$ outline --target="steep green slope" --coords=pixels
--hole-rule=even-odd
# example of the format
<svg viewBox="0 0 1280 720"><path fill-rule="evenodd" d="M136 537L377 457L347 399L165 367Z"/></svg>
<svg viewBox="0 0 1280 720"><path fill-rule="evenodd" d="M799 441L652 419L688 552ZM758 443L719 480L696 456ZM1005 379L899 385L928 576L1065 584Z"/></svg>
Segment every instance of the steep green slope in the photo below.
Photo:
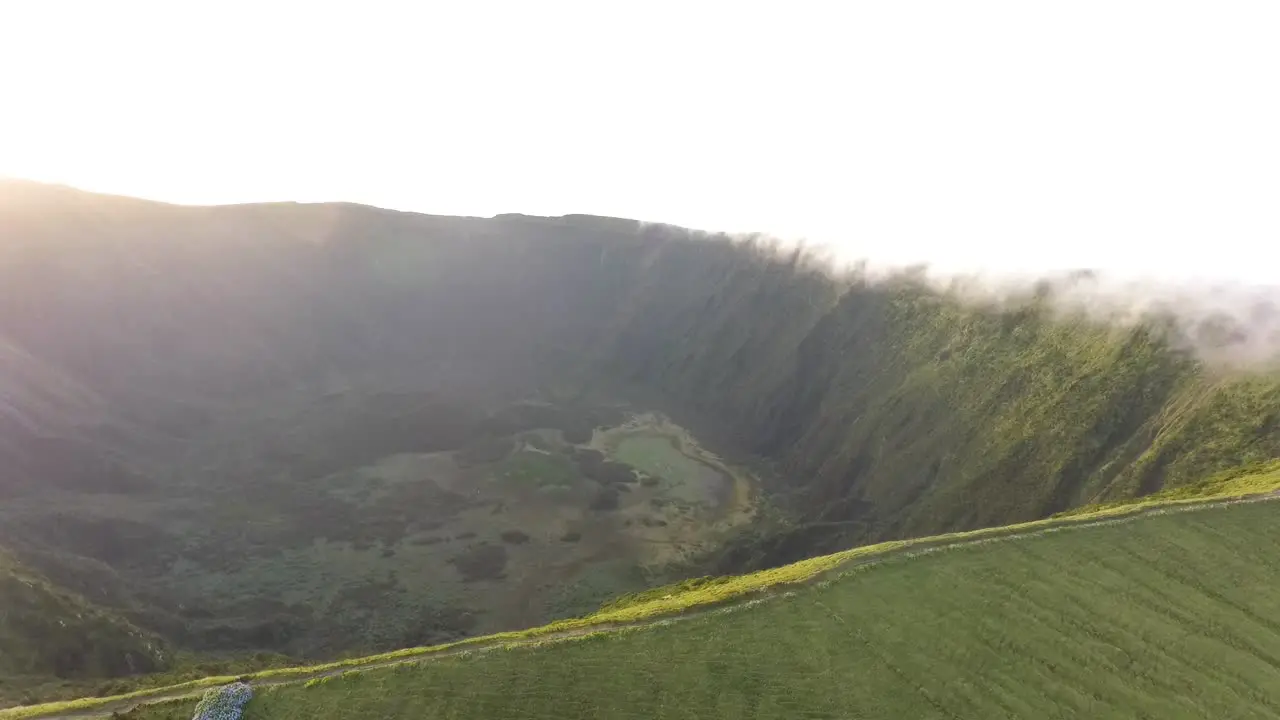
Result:
<svg viewBox="0 0 1280 720"><path fill-rule="evenodd" d="M5 184L0 195L0 543L52 581L161 635L183 650L247 653L273 651L319 660L516 627L574 614L603 595L674 577L743 572L870 542L1031 520L1081 506L1188 486L1213 472L1280 456L1280 379L1272 372L1218 371L1187 348L1208 341L1219 356L1259 337L1166 316L1120 325L1069 313L1054 299L1065 290L1048 282L1001 306L937 288L908 273L886 278L834 273L797 252L666 226L586 216L466 218L433 217L345 204L181 207L26 184ZM454 451L526 446L507 436L528 431L584 434L604 420L584 409L662 410L727 461L760 469L766 483L755 525L716 548L657 569L637 566L634 538L669 519L609 512L611 489L582 483L588 514L520 515L535 504L473 491L505 471L497 459L458 464ZM541 426L503 413L531 398L565 418ZM1280 316L1263 303L1251 312L1263 337ZM505 606L477 616L494 596Z"/></svg>
<svg viewBox="0 0 1280 720"><path fill-rule="evenodd" d="M1171 316L1153 316L1139 325L1117 325L1059 309L1052 284L1000 307L964 299L906 276L877 281L859 276L833 280L796 259L752 252L747 247L704 242L668 242L656 251L647 269L648 282L626 302L634 308L607 343L607 373L644 386L725 432L730 429L738 446L778 462L786 479L779 489L800 521L791 529L741 546L721 567L781 562L867 540L917 535L1032 519L1090 502L1133 497L1182 485L1221 469L1280 456L1280 380L1274 372L1219 374L1186 350L1190 329Z"/></svg>
<svg viewBox="0 0 1280 720"><path fill-rule="evenodd" d="M1280 628L1273 618L1280 609L1280 533L1272 501L1152 513L887 557L810 588L680 621L532 646L520 646L354 673L307 683L264 688L247 708L247 720L310 718L509 717L513 718L1042 717L1188 718L1273 717L1280 712ZM189 703L138 710L132 718L186 717Z"/></svg>
<svg viewBox="0 0 1280 720"><path fill-rule="evenodd" d="M677 228L604 218L442 218L337 204L185 208L36 186L0 208L13 241L0 249L0 334L32 357L106 396L117 411L191 441L220 409L315 395L358 384L370 391L444 389L469 401L502 392L525 395L549 383L579 393L589 377L607 393L634 387L704 419L713 435L730 436L742 449L781 462L804 522L845 524L836 542L935 532L1038 517L1089 501L1129 497L1188 482L1207 473L1280 454L1280 384L1270 376L1214 378L1184 347L1207 332L1165 316L1125 328L1058 311L1051 281L998 308L928 286L909 274L877 281L861 274L836 277L802 255ZM1215 351L1258 339L1230 327L1216 334ZM1276 313L1262 302L1253 312L1265 336Z"/></svg>
<svg viewBox="0 0 1280 720"><path fill-rule="evenodd" d="M168 658L163 646L157 638L140 630L122 618L92 606L82 598L53 587L48 580L20 565L0 549L0 675L9 677L8 687L19 685L13 677L40 676L68 679L103 678L162 670L168 665Z"/></svg>

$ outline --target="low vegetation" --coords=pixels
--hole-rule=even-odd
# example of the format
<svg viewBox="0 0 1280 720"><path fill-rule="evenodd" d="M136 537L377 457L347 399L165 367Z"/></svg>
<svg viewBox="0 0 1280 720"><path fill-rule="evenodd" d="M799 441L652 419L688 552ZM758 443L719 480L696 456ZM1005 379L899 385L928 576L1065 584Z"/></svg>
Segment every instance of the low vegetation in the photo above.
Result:
<svg viewBox="0 0 1280 720"><path fill-rule="evenodd" d="M122 617L92 606L81 597L53 586L47 579L25 567L0 549L0 701L17 692L18 699L30 701L33 697L14 679L55 677L74 682L95 678L114 678L141 673L150 673L167 669L171 660L169 650L159 638L140 629Z"/></svg>
<svg viewBox="0 0 1280 720"><path fill-rule="evenodd" d="M846 567L819 583L685 619L532 644L523 643L262 689L247 709L247 720L310 718L508 717L537 718L1017 717L1182 718L1267 717L1280 711L1276 684L1280 631L1270 619L1280 607L1280 530L1272 503L1149 505L1146 511L1084 522L1048 523L1041 530L917 548ZM188 717L194 701L186 700L131 712L136 720ZM685 592L701 596L724 582L695 583Z"/></svg>
<svg viewBox="0 0 1280 720"><path fill-rule="evenodd" d="M0 246L0 548L19 562L0 568L0 609L27 603L21 630L0 620L0 705L141 687L152 669L175 680L216 662L230 669L262 653L321 662L542 624L579 629L741 600L778 583L805 582L841 563L968 536L942 535L1048 519L1070 523L1132 510L1135 498L1159 502L1212 496L1240 477L1201 483L1221 471L1280 458L1280 376L1265 366L1226 369L1205 364L1206 343L1216 359L1259 346L1253 328L1159 314L1119 323L1072 311L1059 301L1068 280L1048 280L1000 303L939 287L908 271L889 277L840 272L764 243L612 218L437 218L345 204L176 207L48 187L5 184L0 217L11 238ZM631 410L660 410L688 429L610 445ZM730 579L641 594L646 588L705 574ZM1248 308L1258 330L1280 322L1274 305ZM607 597L634 595L585 620Z"/></svg>
<svg viewBox="0 0 1280 720"><path fill-rule="evenodd" d="M877 591L875 583L883 568L907 568L905 578L895 584L895 593L910 595L912 583L938 588L937 594L928 594L921 611L897 596L885 599L879 608L885 614L875 632L908 632L907 621L892 620L891 612L927 614L932 605L945 600L957 628L978 620L998 625L1007 605L992 605L974 593L993 591L982 587L981 574L972 574L965 562L978 562L985 568L1000 568L1010 556L1023 558L1020 578L1035 573L1070 584L1082 582L1071 578L1071 572L1087 573L1091 561L1100 561L1099 567L1112 568L1142 550L1138 557L1151 558L1163 551L1151 549L1170 545L1149 545L1153 536L1185 534L1188 550L1173 556L1182 560L1202 551L1206 563L1221 563L1233 548L1253 542L1253 553L1261 555L1280 549L1280 530L1269 529L1268 520L1276 510L1270 502L1257 502L1280 492L1280 463L1270 463L1248 472L1223 474L1202 483L1196 498L1181 491L1168 491L1125 506L1098 507L1070 516L1004 527L865 546L743 576L695 579L618 598L591 615L526 630L472 638L451 644L409 649L320 665L265 670L241 676L257 683L307 682L307 689L334 687L347 694L354 687L345 683L375 677L376 693L405 693L406 712L426 711L413 699L419 691L430 695L439 691L437 671L501 675L502 670L486 664L496 658L512 658L518 664L527 663L526 669L515 674L530 684L547 681L537 673L546 672L556 677L573 677L572 671L560 676L551 664L563 657L573 657L574 648L605 646L624 656L627 638L651 636L632 634L639 629L658 634L657 646L674 639L687 648L706 642L707 662L714 660L716 641L682 637L683 628L703 628L728 642L760 648L760 652L743 652L743 662L760 662L771 643L780 642L774 633L766 632L758 640L738 633L755 632L775 621L766 619L748 629L722 624L721 618L738 618L737 608L755 608L750 613L798 604L797 598L812 598L811 593L829 593L832 587L848 588L843 601L856 603L868 592ZM107 707L128 699L138 702L232 682L236 676L213 676L191 683L111 698L96 698L0 711L0 720L17 720L68 711ZM1142 585L1129 590L1110 588L1088 602L1117 603L1136 616L1146 612L1165 619L1181 617L1180 602L1196 603L1197 613L1229 612L1233 601L1223 600L1216 608L1200 597L1179 598L1172 592L1134 599L1124 593L1148 592L1148 586ZM447 683L453 694L433 695L453 703L430 708L434 712L458 712L469 696L485 711L496 708L485 702L498 702L484 688L467 697L464 690L468 682L477 687L494 687L476 678ZM1254 568L1251 554L1240 561L1259 576L1250 582L1280 584L1280 564L1263 564ZM191 710L185 699L175 703L163 703L138 712L138 718L158 718ZM1025 652L1051 649L1070 642L1067 638L1043 635L1021 641ZM668 675L620 660L622 669L664 684ZM932 578L934 564L952 562L947 558L961 558L959 569L948 565L945 583ZM298 685L277 688L269 687L262 697L292 696ZM770 672L743 666L724 670L762 677ZM654 653L647 644L639 657L661 657L655 663L681 661ZM578 706L595 712L601 708L580 696L573 695ZM1016 550L1026 542L1047 550L1039 555ZM658 684L654 692L675 702L675 691ZM1207 579L1196 586L1211 594L1214 583ZM831 628L812 627L805 631L827 636ZM1106 577L1125 578L1130 570L1107 572ZM257 705L250 705L249 720L275 715L255 715ZM526 653L541 653L546 650L551 657L524 658ZM512 697L526 699L525 690L514 688ZM1162 572L1170 572L1178 563L1165 561ZM779 646L785 648L805 640L792 638ZM1093 638L1090 627L1077 625L1076 629ZM993 615L985 618L975 608L988 608ZM900 660L878 656L893 667ZM783 625L790 633L802 630L795 625ZM1213 627L1217 620L1204 620L1201 627ZM1086 663L1085 656L1072 656L1072 662ZM1081 597L1070 595L1072 603L1085 602ZM911 667L923 660L903 660ZM836 642L828 650L835 653L841 646ZM1190 570L1176 577L1195 577ZM341 678L324 676L345 671ZM1141 642L1141 636L1132 636L1129 642ZM383 686L386 681L408 684ZM782 707L776 704L761 706L766 709ZM1259 602L1273 602L1267 594ZM693 615L697 618L665 621ZM1141 656L1140 646L1130 652ZM915 712L908 704L902 712ZM1035 568L1055 568L1046 573ZM1215 572L1234 572L1227 567ZM428 657L427 665L416 664ZM977 613L966 620L966 612ZM770 717L762 710L758 717ZM954 650L959 658L963 649Z"/></svg>

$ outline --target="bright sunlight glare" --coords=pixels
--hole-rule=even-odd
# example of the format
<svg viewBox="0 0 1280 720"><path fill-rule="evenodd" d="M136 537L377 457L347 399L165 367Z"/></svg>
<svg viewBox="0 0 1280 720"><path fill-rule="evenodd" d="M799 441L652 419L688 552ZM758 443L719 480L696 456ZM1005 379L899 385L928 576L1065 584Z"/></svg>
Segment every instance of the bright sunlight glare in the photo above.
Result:
<svg viewBox="0 0 1280 720"><path fill-rule="evenodd" d="M928 261L942 269L1014 271L1091 267L1147 277L1216 277L1280 284L1280 4L1267 0L1222 3L1132 0L919 2L421 2L12 2L0 4L0 174L181 203L346 200L415 211L470 215L595 213L733 231L760 231L829 245L838 255L898 263Z"/></svg>

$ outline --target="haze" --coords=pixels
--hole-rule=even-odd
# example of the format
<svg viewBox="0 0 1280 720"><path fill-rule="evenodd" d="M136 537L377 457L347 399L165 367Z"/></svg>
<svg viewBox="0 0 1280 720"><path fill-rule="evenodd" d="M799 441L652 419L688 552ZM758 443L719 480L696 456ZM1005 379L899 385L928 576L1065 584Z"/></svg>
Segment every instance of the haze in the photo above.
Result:
<svg viewBox="0 0 1280 720"><path fill-rule="evenodd" d="M965 3L640 3L344 3L10 3L0 8L0 174L183 203L344 200L444 215L599 213L731 231L760 231L827 245L842 257L901 263L926 261L945 270L1034 272L1090 266L1133 277L1220 278L1270 285L1280 272L1280 100L1274 91L1280 71L1280 8L1273 3L1085 2L1055 4L986 1Z"/></svg>

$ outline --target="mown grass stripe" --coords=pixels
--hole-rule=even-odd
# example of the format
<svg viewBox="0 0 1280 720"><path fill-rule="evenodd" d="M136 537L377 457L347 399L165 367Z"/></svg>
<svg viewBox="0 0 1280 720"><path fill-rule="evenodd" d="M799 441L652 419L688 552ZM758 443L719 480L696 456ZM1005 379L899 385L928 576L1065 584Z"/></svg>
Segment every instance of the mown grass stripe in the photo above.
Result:
<svg viewBox="0 0 1280 720"><path fill-rule="evenodd" d="M1147 672L1147 677L1156 679L1169 674L1173 668L1184 668L1193 679L1208 674L1219 683L1231 684L1232 673L1202 661L1188 662L1186 653L1172 653L1163 648L1170 633L1181 636L1180 642L1186 643L1189 635L1194 634L1230 645L1233 641L1202 621L1203 612L1214 612L1197 587L1183 587L1181 591L1171 594L1159 592L1156 587L1162 582L1167 585L1172 579L1169 574L1151 567L1147 557L1136 554L1120 570L1089 546L1081 548L1080 559L1097 568L1092 577L1096 582L1090 584L1073 575L1063 584L1064 601L1069 600L1074 607L1085 608L1091 598L1109 595L1125 600L1130 609L1146 610L1140 616L1145 622L1147 635L1139 640L1139 646L1146 649L1148 658L1161 655L1163 673ZM1076 613L1077 622L1096 627L1106 627L1124 620L1123 616L1091 617L1087 609ZM1178 690L1177 683L1164 683L1164 691L1174 694ZM1140 579L1148 572L1158 578L1149 583ZM1126 552L1130 545L1113 546L1113 551ZM1180 605L1193 607L1177 612ZM1118 667L1117 672L1127 671Z"/></svg>

